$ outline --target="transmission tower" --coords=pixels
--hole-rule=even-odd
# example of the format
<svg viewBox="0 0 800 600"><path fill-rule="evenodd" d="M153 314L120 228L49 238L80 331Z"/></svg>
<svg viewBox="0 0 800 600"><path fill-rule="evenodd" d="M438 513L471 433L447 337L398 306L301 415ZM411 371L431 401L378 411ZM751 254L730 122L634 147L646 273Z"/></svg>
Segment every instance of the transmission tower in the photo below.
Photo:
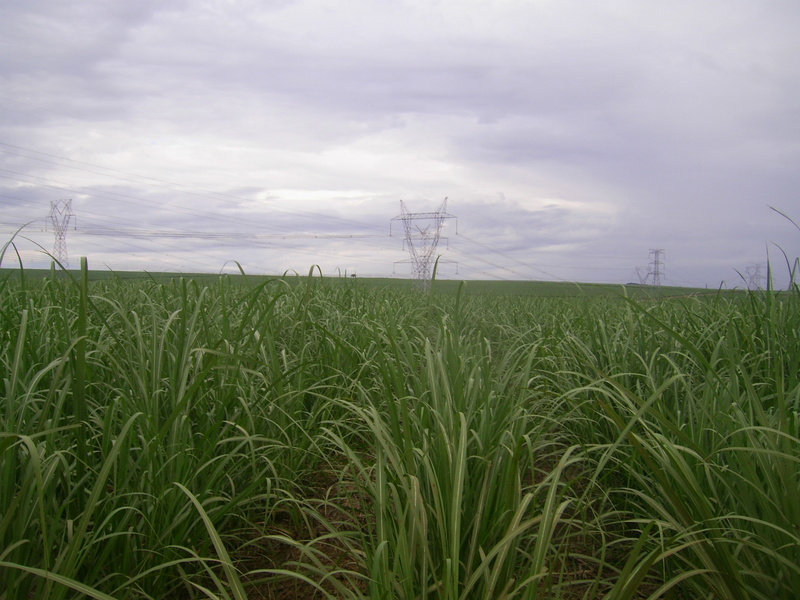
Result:
<svg viewBox="0 0 800 600"><path fill-rule="evenodd" d="M652 285L656 287L661 286L664 264L662 259L664 254L664 249L651 249L649 255L651 259L648 272L648 277L650 277L652 281Z"/></svg>
<svg viewBox="0 0 800 600"><path fill-rule="evenodd" d="M749 290L760 290L764 289L764 276L762 273L762 264L757 263L747 267L746 272L748 278L747 282Z"/></svg>
<svg viewBox="0 0 800 600"><path fill-rule="evenodd" d="M51 201L51 208L48 217L53 227L55 239L53 254L55 258L65 269L69 269L69 262L66 241L66 235L70 220L74 215L72 208L72 200L67 200Z"/></svg>
<svg viewBox="0 0 800 600"><path fill-rule="evenodd" d="M446 211L447 199L446 197L437 212L412 213L408 210L405 204L401 199L401 214L390 221L402 221L405 235L404 244L410 255L410 260L401 262L411 262L413 274L420 289L426 291L431 287L432 273L432 267L435 261L435 252L440 238L444 220L457 218Z"/></svg>

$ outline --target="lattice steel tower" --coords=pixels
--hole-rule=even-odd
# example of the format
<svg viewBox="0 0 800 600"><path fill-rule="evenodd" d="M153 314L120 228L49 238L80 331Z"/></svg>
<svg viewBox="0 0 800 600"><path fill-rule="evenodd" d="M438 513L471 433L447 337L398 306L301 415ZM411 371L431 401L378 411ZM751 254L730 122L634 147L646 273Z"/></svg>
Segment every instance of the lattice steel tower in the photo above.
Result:
<svg viewBox="0 0 800 600"><path fill-rule="evenodd" d="M661 286L664 266L662 258L664 254L664 249L652 249L649 254L651 258L650 266L648 276L652 277L652 286Z"/></svg>
<svg viewBox="0 0 800 600"><path fill-rule="evenodd" d="M53 254L55 258L65 269L69 268L69 262L66 241L66 235L70 220L74 215L72 208L72 200L67 200L51 201L51 209L48 217L53 226L55 239Z"/></svg>
<svg viewBox="0 0 800 600"><path fill-rule="evenodd" d="M422 290L426 291L431 287L432 273L432 267L435 261L435 252L440 239L444 220L457 218L446 212L447 198L445 199L437 212L411 213L401 199L401 214L390 221L402 221L405 235L404 244L410 255L410 260L401 262L411 262L414 277Z"/></svg>
<svg viewBox="0 0 800 600"><path fill-rule="evenodd" d="M748 277L747 283L750 290L760 290L764 289L764 276L762 273L762 264L756 264L748 266L746 270Z"/></svg>

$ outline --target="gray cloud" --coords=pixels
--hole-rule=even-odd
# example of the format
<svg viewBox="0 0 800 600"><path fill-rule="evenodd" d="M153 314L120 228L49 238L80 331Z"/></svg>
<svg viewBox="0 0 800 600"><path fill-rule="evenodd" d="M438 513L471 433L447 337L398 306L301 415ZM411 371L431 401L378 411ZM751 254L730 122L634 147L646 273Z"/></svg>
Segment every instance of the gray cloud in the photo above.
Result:
<svg viewBox="0 0 800 600"><path fill-rule="evenodd" d="M72 196L81 225L71 238L72 249L131 265L195 265L213 270L230 258L252 257L254 267L277 270L320 261L329 269L361 261L374 273L385 273L404 255L395 238L309 238L305 235L384 235L402 197L419 210L432 210L448 195L462 236L450 235L451 251L465 266L458 275L627 281L652 247L666 247L671 281L715 284L749 263L764 260L769 242L800 255L797 232L767 206L793 213L800 155L799 77L794 62L800 6L790 1L612 3L503 1L376 3L358 0L332 5L316 1L80 3L76 5L40 0L0 6L0 227L5 231L21 222L46 215L50 200ZM181 232L185 237L100 237L99 229ZM240 235L239 242L192 235L210 231Z"/></svg>

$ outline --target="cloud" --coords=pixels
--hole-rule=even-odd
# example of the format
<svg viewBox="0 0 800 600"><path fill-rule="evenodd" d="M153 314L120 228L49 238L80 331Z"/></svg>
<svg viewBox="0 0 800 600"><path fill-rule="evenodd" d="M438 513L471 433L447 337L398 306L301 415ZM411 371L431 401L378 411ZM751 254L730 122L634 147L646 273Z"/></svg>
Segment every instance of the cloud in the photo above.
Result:
<svg viewBox="0 0 800 600"><path fill-rule="evenodd" d="M434 207L448 195L463 238L451 234L451 250L467 268L458 275L626 281L652 248L666 247L672 281L718 282L746 262L762 261L771 240L797 256L797 236L768 206L792 210L800 177L800 113L797 109L800 5L789 1L705 2L675 1L591 3L583 1L448 0L381 3L352 0L335 5L315 0L106 3L89 1L71 5L39 0L0 6L0 222L5 231L26 219L44 219L52 199L72 196L81 225L70 240L75 249L129 265L192 265L213 270L237 253L264 270L321 262L329 269L362 261L370 272L387 273L404 252L391 238L299 238L311 234L384 235L403 198L415 206ZM151 238L121 236L105 240L97 232L127 228L152 233ZM239 241L191 237L209 231L239 235ZM283 235L281 241L256 236Z"/></svg>

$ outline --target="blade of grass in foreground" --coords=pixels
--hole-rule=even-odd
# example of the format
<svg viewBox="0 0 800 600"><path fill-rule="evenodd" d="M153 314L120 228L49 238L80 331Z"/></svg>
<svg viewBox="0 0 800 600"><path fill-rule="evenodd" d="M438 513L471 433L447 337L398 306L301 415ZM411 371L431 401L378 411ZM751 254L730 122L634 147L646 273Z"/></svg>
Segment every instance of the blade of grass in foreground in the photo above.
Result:
<svg viewBox="0 0 800 600"><path fill-rule="evenodd" d="M222 540L212 521L203 507L194 494L191 493L186 487L179 483L175 484L189 499L201 517L217 553L224 571L230 588L233 594L234 600L247 600L246 594L244 590L239 576L233 564Z"/></svg>
<svg viewBox="0 0 800 600"><path fill-rule="evenodd" d="M96 600L118 600L113 597L95 589L92 587L65 576L42 569L3 561L0 561L0 568L5 568L18 570L29 573L57 584L61 587L71 589Z"/></svg>

